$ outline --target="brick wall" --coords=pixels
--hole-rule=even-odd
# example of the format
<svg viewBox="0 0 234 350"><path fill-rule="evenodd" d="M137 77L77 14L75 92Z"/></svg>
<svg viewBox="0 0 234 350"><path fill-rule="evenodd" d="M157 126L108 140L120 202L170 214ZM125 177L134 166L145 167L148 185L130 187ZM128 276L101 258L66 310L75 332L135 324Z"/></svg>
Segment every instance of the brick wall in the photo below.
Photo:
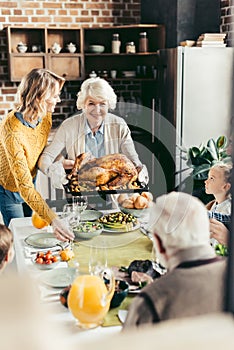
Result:
<svg viewBox="0 0 234 350"><path fill-rule="evenodd" d="M227 37L227 42L228 46L234 46L234 0L221 0L221 25L220 27L222 32L226 32L228 34Z"/></svg>
<svg viewBox="0 0 234 350"><path fill-rule="evenodd" d="M79 25L98 26L112 25L135 24L140 23L140 0L46 0L36 1L20 0L14 1L1 1L0 4L0 120L14 107L14 103L17 86L17 83L13 83L9 82L8 74L7 55L7 46L5 32L1 30L5 26L9 25L36 26L44 25L56 27L62 26L71 28ZM56 110L53 117L53 125L56 127L62 119L66 118L76 111L75 104L76 94L79 89L79 82L67 82L62 97L63 101ZM127 89L127 86L121 86L123 95Z"/></svg>
<svg viewBox="0 0 234 350"><path fill-rule="evenodd" d="M21 0L12 1L0 1L0 100L0 120L14 107L14 103L17 84L10 82L8 77L7 50L5 32L1 30L6 25L32 25L37 26L44 25L56 27L62 26L73 27L80 25L99 26L112 25L133 24L140 23L140 6L141 0L43 0L39 1ZM53 125L56 127L63 119L68 117L76 111L75 104L76 94L79 89L79 82L67 82L65 86L62 98L63 101L56 110L53 117ZM233 39L233 22L234 4L234 0L220 0L222 9L221 24L221 30L228 33L228 41L230 46ZM139 86L135 84L128 85L121 82L115 83L114 87L118 94L126 98L130 96L131 92L138 93Z"/></svg>

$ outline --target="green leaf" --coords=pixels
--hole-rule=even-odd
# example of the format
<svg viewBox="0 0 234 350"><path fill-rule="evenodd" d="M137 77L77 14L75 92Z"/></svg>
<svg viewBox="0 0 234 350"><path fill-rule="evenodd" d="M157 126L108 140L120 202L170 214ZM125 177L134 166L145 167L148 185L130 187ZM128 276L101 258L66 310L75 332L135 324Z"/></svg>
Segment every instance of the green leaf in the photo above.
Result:
<svg viewBox="0 0 234 350"><path fill-rule="evenodd" d="M218 154L218 152L215 141L212 139L210 139L207 144L207 149L210 153L210 154L214 160L218 160L219 159Z"/></svg>
<svg viewBox="0 0 234 350"><path fill-rule="evenodd" d="M228 141L226 137L227 136L222 136L218 137L218 138L216 142L216 145L218 149L222 149L221 148L223 149L227 147L228 145Z"/></svg>
<svg viewBox="0 0 234 350"><path fill-rule="evenodd" d="M203 164L201 165L196 167L193 172L193 176L197 176L199 174L206 173L207 175L207 173L210 169L211 165L209 164Z"/></svg>

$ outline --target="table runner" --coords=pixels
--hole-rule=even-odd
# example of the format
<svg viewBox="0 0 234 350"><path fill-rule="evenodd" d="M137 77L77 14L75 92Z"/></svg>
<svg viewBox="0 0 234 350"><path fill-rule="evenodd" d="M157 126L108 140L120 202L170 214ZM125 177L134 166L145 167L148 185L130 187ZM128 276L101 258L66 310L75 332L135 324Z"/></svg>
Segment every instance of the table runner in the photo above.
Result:
<svg viewBox="0 0 234 350"><path fill-rule="evenodd" d="M153 259L152 247L152 241L150 240L140 232L140 229L135 231L135 239L131 241L127 244L116 247L110 248L109 245L106 249L107 261L109 267L114 266L128 266L134 259L140 260ZM91 250L90 246L92 246L94 242L90 239L88 246L87 243L88 241L85 242L75 243L73 249L75 254L75 258L73 260L70 264L71 265L75 264L78 260L80 269L88 271L88 267ZM104 320L103 326L112 326L121 324L118 318L118 313L119 309L127 309L133 298L134 294L128 296L118 308L110 309ZM116 234L115 232L113 239L118 236L122 238L129 233L122 233Z"/></svg>

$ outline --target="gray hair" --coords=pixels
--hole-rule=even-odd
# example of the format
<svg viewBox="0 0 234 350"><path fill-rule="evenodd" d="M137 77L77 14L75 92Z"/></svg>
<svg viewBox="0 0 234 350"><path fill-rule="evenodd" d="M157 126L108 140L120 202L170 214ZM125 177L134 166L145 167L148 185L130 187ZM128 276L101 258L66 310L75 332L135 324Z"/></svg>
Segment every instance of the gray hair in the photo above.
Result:
<svg viewBox="0 0 234 350"><path fill-rule="evenodd" d="M172 192L168 194L160 196L156 201L151 210L151 218L150 226L152 233L156 233L160 238L165 248L176 249L176 250L185 249L197 246L205 245L209 244L210 235L209 228L209 221L207 211L204 204L197 198L185 193L179 192Z"/></svg>
<svg viewBox="0 0 234 350"><path fill-rule="evenodd" d="M117 97L113 89L110 85L106 80L99 77L95 78L90 78L86 80L82 83L81 88L77 95L77 101L76 105L78 110L83 109L84 109L85 102L88 97L91 97L98 100L103 100L107 101L108 105L108 108L114 110L116 106L117 98Z"/></svg>

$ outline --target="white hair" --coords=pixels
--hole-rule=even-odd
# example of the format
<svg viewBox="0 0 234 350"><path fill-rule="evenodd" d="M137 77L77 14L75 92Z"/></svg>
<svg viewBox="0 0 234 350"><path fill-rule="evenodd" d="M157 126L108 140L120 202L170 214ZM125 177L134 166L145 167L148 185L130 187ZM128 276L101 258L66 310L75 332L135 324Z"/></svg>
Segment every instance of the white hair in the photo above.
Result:
<svg viewBox="0 0 234 350"><path fill-rule="evenodd" d="M108 105L108 108L114 110L116 106L117 98L117 97L113 89L110 85L106 80L99 77L95 78L90 78L86 80L82 83L81 88L77 95L77 103L76 103L78 110L83 109L84 109L85 102L88 97L95 98L93 99L99 100L103 100L107 101Z"/></svg>
<svg viewBox="0 0 234 350"><path fill-rule="evenodd" d="M203 245L209 245L210 234L209 229L209 221L207 211L204 204L197 198L185 193L179 192L172 192L168 194L160 196L156 201L151 210L151 218L150 227L153 233L156 233L160 238L163 244L166 249L180 250Z"/></svg>

